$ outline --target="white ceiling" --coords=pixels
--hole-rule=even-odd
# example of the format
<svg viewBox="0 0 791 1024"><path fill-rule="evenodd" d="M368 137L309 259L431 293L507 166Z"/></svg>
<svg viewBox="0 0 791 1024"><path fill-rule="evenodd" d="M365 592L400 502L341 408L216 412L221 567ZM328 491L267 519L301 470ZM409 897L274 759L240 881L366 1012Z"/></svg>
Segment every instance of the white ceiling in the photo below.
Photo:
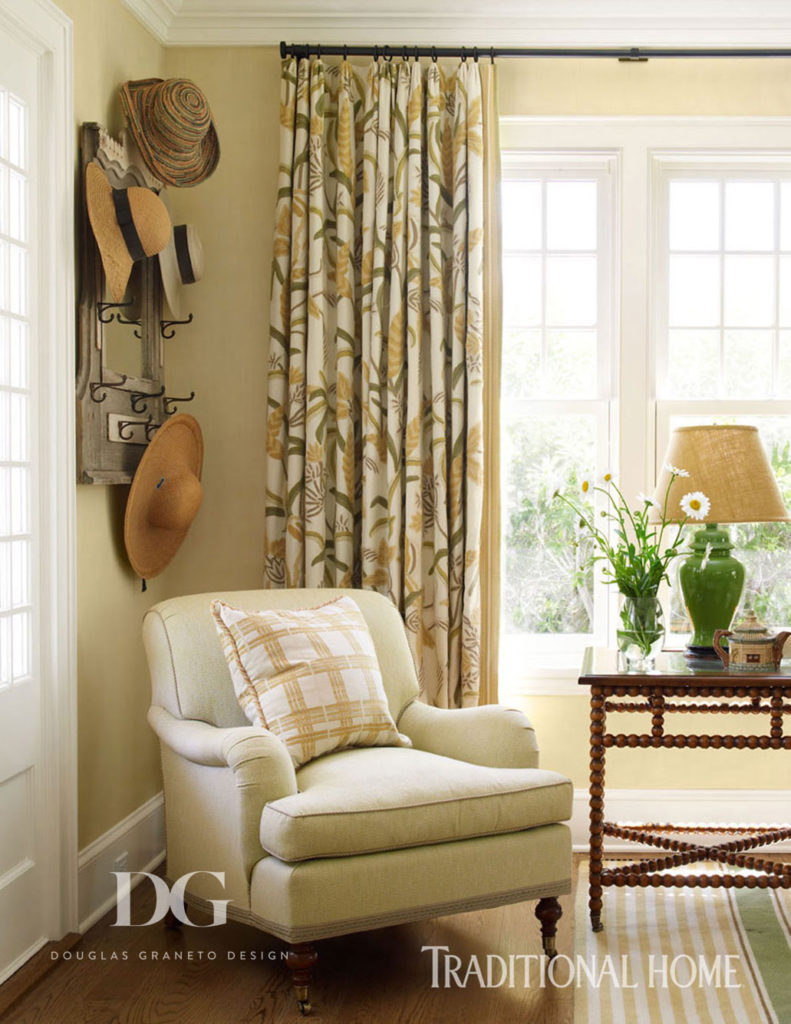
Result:
<svg viewBox="0 0 791 1024"><path fill-rule="evenodd" d="M275 45L281 41L298 42L377 44L556 46L734 46L791 47L791 3L787 0L449 0L316 0L122 0L160 41L168 45Z"/></svg>

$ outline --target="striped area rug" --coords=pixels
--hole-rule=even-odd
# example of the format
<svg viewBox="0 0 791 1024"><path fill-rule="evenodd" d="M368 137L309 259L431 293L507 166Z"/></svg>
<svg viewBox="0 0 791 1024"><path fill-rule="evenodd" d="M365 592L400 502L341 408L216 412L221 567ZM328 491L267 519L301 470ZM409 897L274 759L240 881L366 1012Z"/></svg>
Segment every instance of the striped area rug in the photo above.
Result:
<svg viewBox="0 0 791 1024"><path fill-rule="evenodd" d="M575 910L575 1024L770 1024L791 1024L791 890L727 889L604 888L603 932L592 933L588 913L588 864L580 863ZM556 974L561 983L571 975L571 966L562 964ZM713 864L699 864L700 873L716 873L722 869Z"/></svg>

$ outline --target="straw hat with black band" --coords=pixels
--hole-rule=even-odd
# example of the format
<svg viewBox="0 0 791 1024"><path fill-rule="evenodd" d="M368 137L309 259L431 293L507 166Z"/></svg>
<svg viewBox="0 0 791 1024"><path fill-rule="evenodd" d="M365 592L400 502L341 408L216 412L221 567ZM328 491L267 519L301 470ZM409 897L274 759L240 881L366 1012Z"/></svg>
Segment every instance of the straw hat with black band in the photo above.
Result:
<svg viewBox="0 0 791 1024"><path fill-rule="evenodd" d="M121 104L130 130L147 166L160 181L179 187L196 186L213 172L219 159L219 143L208 102L202 91L191 80L176 78L164 80L154 78L126 82L120 92Z"/></svg>
<svg viewBox="0 0 791 1024"><path fill-rule="evenodd" d="M174 225L172 237L159 255L159 264L167 304L172 316L181 318L182 297L183 286L197 282L202 278L204 264L202 246L196 228L190 224ZM169 201L165 189L159 194L172 217Z"/></svg>
<svg viewBox="0 0 791 1024"><path fill-rule="evenodd" d="M203 440L198 420L187 414L175 414L159 428L145 451L134 476L127 502L124 526L125 545L131 565L144 581L160 574L173 558L185 537L202 501L201 475L203 456Z"/></svg>
<svg viewBox="0 0 791 1024"><path fill-rule="evenodd" d="M172 232L170 216L160 198L150 188L136 187L113 189L106 175L96 162L89 162L85 170L85 184L86 202L90 221L99 249L109 290L115 302L122 302L134 262L159 253L167 244Z"/></svg>

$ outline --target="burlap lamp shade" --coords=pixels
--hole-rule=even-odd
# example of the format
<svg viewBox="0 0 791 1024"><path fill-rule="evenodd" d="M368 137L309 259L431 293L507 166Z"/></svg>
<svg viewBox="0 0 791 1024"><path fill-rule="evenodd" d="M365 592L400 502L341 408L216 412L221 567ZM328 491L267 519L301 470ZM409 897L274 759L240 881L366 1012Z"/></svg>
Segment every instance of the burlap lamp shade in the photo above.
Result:
<svg viewBox="0 0 791 1024"><path fill-rule="evenodd" d="M702 491L710 500L709 514L697 521L707 523L786 522L789 518L770 464L755 426L739 425L704 425L677 428L673 433L665 457L665 464L660 474L653 500L652 519L656 522L663 507L670 477L669 466L687 470L689 477L675 477L668 496L666 517L677 522L685 517L680 504L681 498L690 491Z"/></svg>
<svg viewBox="0 0 791 1024"><path fill-rule="evenodd" d="M127 503L124 526L125 545L130 562L137 573L145 580L155 577L165 569L181 545L201 504L202 490L200 481L203 457L203 441L198 421L188 414L175 414L159 428L146 450L134 476Z"/></svg>

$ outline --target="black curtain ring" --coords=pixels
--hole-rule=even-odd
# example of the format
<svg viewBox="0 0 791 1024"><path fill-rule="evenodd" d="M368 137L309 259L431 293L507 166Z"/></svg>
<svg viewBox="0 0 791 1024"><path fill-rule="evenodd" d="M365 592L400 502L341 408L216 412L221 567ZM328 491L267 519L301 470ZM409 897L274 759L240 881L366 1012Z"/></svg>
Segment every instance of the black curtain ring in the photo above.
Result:
<svg viewBox="0 0 791 1024"><path fill-rule="evenodd" d="M316 51L317 59L321 61L321 45L317 43Z"/></svg>
<svg viewBox="0 0 791 1024"><path fill-rule="evenodd" d="M419 46L415 45L415 52L414 56L415 58L415 62L418 63L420 54L419 53Z"/></svg>
<svg viewBox="0 0 791 1024"><path fill-rule="evenodd" d="M385 61L390 62L392 61L392 54L390 51L390 45L385 45L383 49L384 57Z"/></svg>
<svg viewBox="0 0 791 1024"><path fill-rule="evenodd" d="M374 59L378 64L379 58L379 46L375 44L374 49Z"/></svg>
<svg viewBox="0 0 791 1024"><path fill-rule="evenodd" d="M343 51L343 59L345 63L348 59L348 46L344 44Z"/></svg>
<svg viewBox="0 0 791 1024"><path fill-rule="evenodd" d="M402 51L402 59L404 62L408 62L407 46L405 45L404 44Z"/></svg>
<svg viewBox="0 0 791 1024"><path fill-rule="evenodd" d="M467 48L463 47L461 49L461 60L462 62L466 62L467 58L466 49Z"/></svg>
<svg viewBox="0 0 791 1024"><path fill-rule="evenodd" d="M479 59L478 48L476 45L473 49L473 53L474 61L477 65Z"/></svg>
<svg viewBox="0 0 791 1024"><path fill-rule="evenodd" d="M495 61L495 52L493 47L491 47L490 50L490 56L491 64L494 65Z"/></svg>
<svg viewBox="0 0 791 1024"><path fill-rule="evenodd" d="M432 45L431 50L431 58L433 63L437 63L437 54L436 47Z"/></svg>

